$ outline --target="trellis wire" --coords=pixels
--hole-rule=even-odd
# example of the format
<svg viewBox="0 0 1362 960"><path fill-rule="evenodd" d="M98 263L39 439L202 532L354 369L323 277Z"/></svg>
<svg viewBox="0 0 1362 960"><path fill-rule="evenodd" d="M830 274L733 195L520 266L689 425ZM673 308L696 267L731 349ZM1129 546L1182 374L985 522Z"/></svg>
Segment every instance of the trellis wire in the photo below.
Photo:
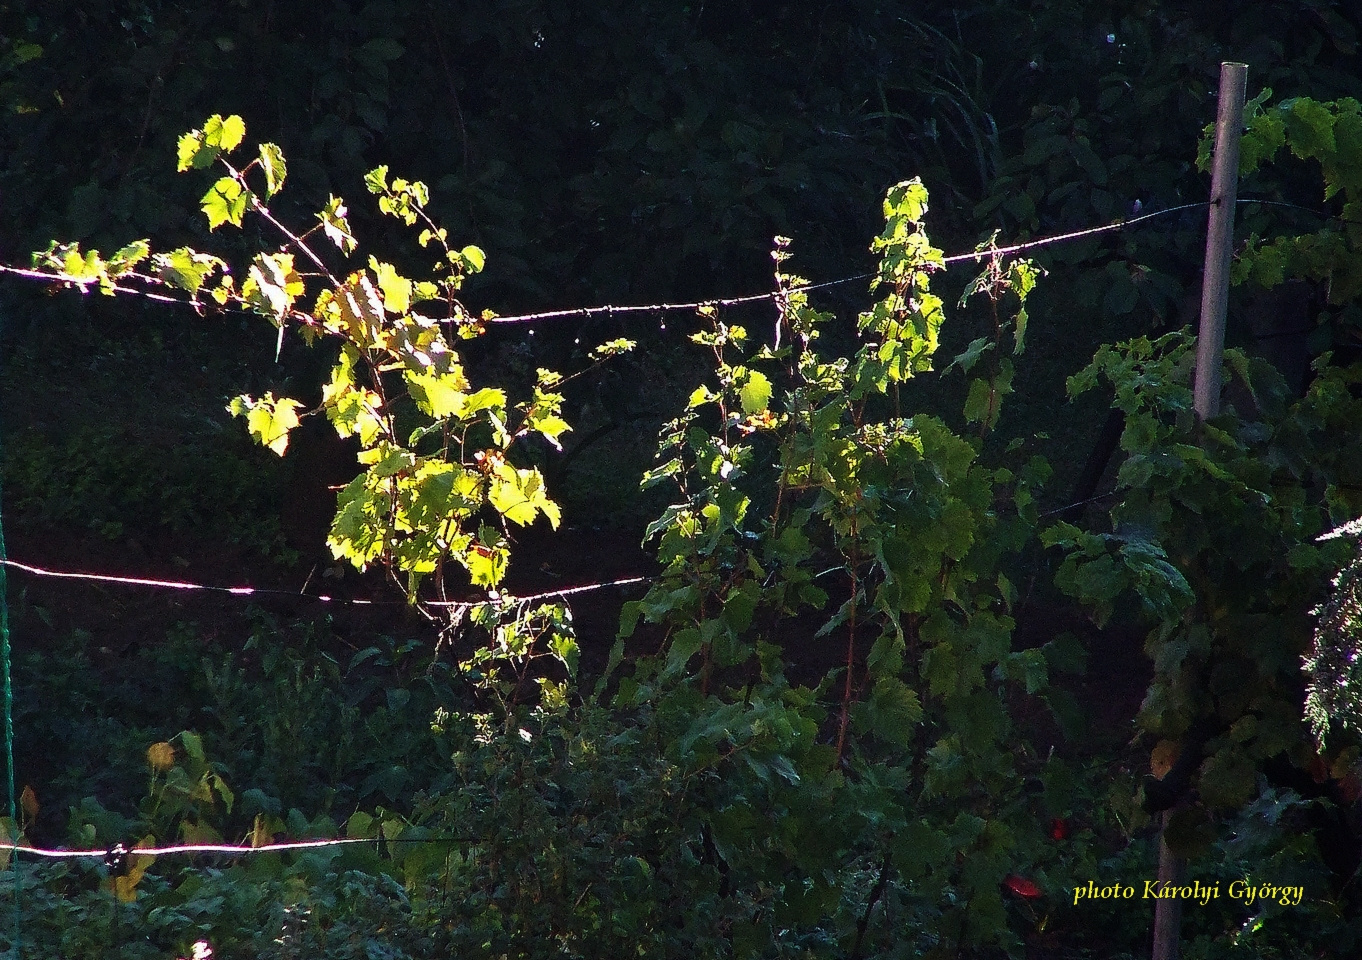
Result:
<svg viewBox="0 0 1362 960"><path fill-rule="evenodd" d="M863 273L828 281L806 284L784 291L679 303L659 303L644 305L611 305L558 309L532 313L489 317L486 322L494 324L521 324L556 319L637 314L652 314L694 311L702 307L726 307L769 300L791 293L807 292L871 278L874 273ZM947 265L969 261L980 262L986 258L1011 255L1067 241L1124 229L1149 220L1188 210L1209 206L1208 202L1195 202L1163 209L1099 226L1082 229L1002 247L984 246L972 252L945 257L942 262ZM0 272L28 279L71 284L86 290L99 282L98 278L78 278L36 270L0 265ZM113 283L112 292L146 297L155 301L190 305L200 310L209 305L197 300L180 298ZM1244 199L1238 202L1270 202ZM161 282L147 276L147 282Z"/></svg>
<svg viewBox="0 0 1362 960"><path fill-rule="evenodd" d="M783 291L697 301L640 305L607 305L556 309L531 313L488 317L486 323L503 325L529 323L546 320L639 314L691 312L703 307L727 307L770 300L793 293L803 293L872 278L874 273L868 272L832 280L806 284ZM1086 237L1122 230L1146 221L1211 205L1209 200L1178 205L1095 227L1086 228L1001 247L982 246L974 251L945 257L942 262L947 265L1010 255ZM78 278L67 275L0 264L0 273L33 280L69 284L85 290L99 282L98 278ZM198 310L208 308L221 312L223 308L197 300L171 296L115 283L109 288L115 293L144 297L153 301L190 306ZM1253 198L1237 198L1236 204L1252 204L1293 209L1328 219L1330 214L1294 203ZM245 315L251 311L227 308L226 312ZM157 278L134 275L149 282L161 283Z"/></svg>
<svg viewBox="0 0 1362 960"><path fill-rule="evenodd" d="M268 595L330 603L356 605L395 605L408 602L401 600L350 599L298 592L277 588L242 586L223 586L191 581L181 581L97 573L52 570L0 557L0 570L9 567L40 577L178 590L218 592L238 596ZM424 606L448 608L462 607L469 608L485 602L525 603L580 594L597 590L648 582L651 578L644 576L630 576L613 580L551 590L523 596L493 590L485 600L436 601L419 600Z"/></svg>

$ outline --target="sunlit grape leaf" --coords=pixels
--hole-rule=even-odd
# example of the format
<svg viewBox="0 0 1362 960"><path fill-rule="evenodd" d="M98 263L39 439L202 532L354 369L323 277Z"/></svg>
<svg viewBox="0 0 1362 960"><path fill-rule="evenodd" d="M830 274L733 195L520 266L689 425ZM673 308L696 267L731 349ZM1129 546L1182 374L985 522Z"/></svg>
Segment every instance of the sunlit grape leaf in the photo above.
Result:
<svg viewBox="0 0 1362 960"><path fill-rule="evenodd" d="M351 232L347 218L347 209L341 198L332 195L323 210L317 214L325 234L342 252L349 254L356 248L357 242Z"/></svg>
<svg viewBox="0 0 1362 960"><path fill-rule="evenodd" d="M204 130L205 141L208 145L220 148L224 152L229 152L235 149L241 142L245 134L245 124L240 116L232 115L224 119L218 115L214 115L205 123Z"/></svg>
<svg viewBox="0 0 1362 960"><path fill-rule="evenodd" d="M137 240L122 247L114 253L107 264L108 270L111 275L117 275L129 271L138 263L150 256L150 246L148 240Z"/></svg>
<svg viewBox="0 0 1362 960"><path fill-rule="evenodd" d="M745 414L751 415L759 413L767 409L772 395L772 386L770 380L762 373L758 371L749 371L745 380L739 390L739 399Z"/></svg>
<svg viewBox="0 0 1362 960"><path fill-rule="evenodd" d="M208 276L215 270L226 267L225 262L216 256L199 253L187 247L183 247L166 254L158 254L153 258L158 278L173 286L191 293L196 294Z"/></svg>
<svg viewBox="0 0 1362 960"><path fill-rule="evenodd" d="M367 476L362 474L349 483L338 495L337 509L327 541L328 547L337 560L346 560L362 571L382 554L387 526L386 520L390 497L385 488L372 489L366 484Z"/></svg>
<svg viewBox="0 0 1362 960"><path fill-rule="evenodd" d="M373 194L381 194L387 190L387 177L389 169L388 165L381 165L365 174L364 181L366 188Z"/></svg>
<svg viewBox="0 0 1362 960"><path fill-rule="evenodd" d="M240 227L248 202L248 196L237 181L231 177L223 177L217 181L211 189L202 197L201 207L208 219L210 230L229 222L236 226Z"/></svg>
<svg viewBox="0 0 1362 960"><path fill-rule="evenodd" d="M191 169L203 169L211 165L220 154L219 150L206 144L201 130L194 130L184 134L179 138L177 148L177 172L184 172Z"/></svg>
<svg viewBox="0 0 1362 960"><path fill-rule="evenodd" d="M538 511L536 507L525 490L521 478L513 473L512 478L493 477L488 487L488 500L493 507L509 521L523 526L533 523Z"/></svg>
<svg viewBox="0 0 1362 960"><path fill-rule="evenodd" d="M411 397L422 411L435 418L455 417L464 419L468 414L468 396L464 391L468 385L460 370L458 374L420 374L409 371L404 372Z"/></svg>
<svg viewBox="0 0 1362 960"><path fill-rule="evenodd" d="M381 296L369 277L362 273L354 273L348 278L337 299L340 315L351 336L367 347L375 341L382 326L384 315Z"/></svg>
<svg viewBox="0 0 1362 960"><path fill-rule="evenodd" d="M412 282L399 274L395 267L371 257L368 263L376 276L386 309L390 312L399 315L407 313L410 307L412 288Z"/></svg>
<svg viewBox="0 0 1362 960"><path fill-rule="evenodd" d="M553 415L538 417L532 417L529 423L530 428L541 434L557 449L562 449L559 439L563 433L571 430L570 425L561 417Z"/></svg>
<svg viewBox="0 0 1362 960"><path fill-rule="evenodd" d="M75 280L87 280L99 278L104 274L105 268L97 250L91 250L82 254L77 243L66 248L63 263L63 271L68 278Z"/></svg>
<svg viewBox="0 0 1362 960"><path fill-rule="evenodd" d="M265 196L267 201L274 196L283 185L287 174L287 165L281 148L273 143L262 143L259 147L259 161L266 180Z"/></svg>
<svg viewBox="0 0 1362 960"><path fill-rule="evenodd" d="M467 567L474 586L496 587L504 577L509 559L509 553L501 541L492 546L487 545L480 530L479 540L473 542L461 558Z"/></svg>
<svg viewBox="0 0 1362 960"><path fill-rule="evenodd" d="M287 398L274 399L272 392L257 400L244 396L234 398L228 408L233 416L246 416L249 432L262 444L281 456L286 452L290 433L300 422L296 411L301 405L298 401Z"/></svg>
<svg viewBox="0 0 1362 960"><path fill-rule="evenodd" d="M460 252L460 256L468 266L471 273L479 273L484 269L485 263L485 254L483 250L476 246L470 245L464 247Z"/></svg>
<svg viewBox="0 0 1362 960"><path fill-rule="evenodd" d="M303 279L295 268L293 254L259 254L250 268L247 279L242 286L242 296L251 306L277 323L281 323L288 314L297 298L304 292Z"/></svg>

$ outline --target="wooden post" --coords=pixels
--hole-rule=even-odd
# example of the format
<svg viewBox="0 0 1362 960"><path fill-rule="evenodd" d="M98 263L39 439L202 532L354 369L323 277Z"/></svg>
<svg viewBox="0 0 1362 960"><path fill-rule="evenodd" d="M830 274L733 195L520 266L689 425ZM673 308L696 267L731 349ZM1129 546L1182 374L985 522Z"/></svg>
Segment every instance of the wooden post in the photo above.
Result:
<svg viewBox="0 0 1362 960"><path fill-rule="evenodd" d="M1205 420L1218 414L1225 321L1233 240L1233 226L1237 196L1237 182L1247 75L1247 64L1226 62L1221 65L1219 97L1212 173L1211 206L1209 214L1194 389L1194 407L1199 419Z"/></svg>
<svg viewBox="0 0 1362 960"><path fill-rule="evenodd" d="M1182 914L1181 901L1175 898L1156 899L1154 922L1152 960L1180 960L1180 930ZM1181 885L1186 875L1186 860L1174 854L1168 847L1164 838L1170 819L1178 808L1176 806L1162 812L1159 842L1158 889Z"/></svg>
<svg viewBox="0 0 1362 960"><path fill-rule="evenodd" d="M1194 388L1194 408L1200 421L1218 414L1225 325L1236 201L1240 145L1246 89L1247 64L1224 62L1221 66L1219 97L1212 174L1211 206L1209 215ZM1155 905L1152 960L1178 960L1180 955L1181 900L1160 898ZM1164 837L1177 805L1163 812L1160 832L1158 878L1159 887L1180 885L1186 871L1186 861L1168 848Z"/></svg>

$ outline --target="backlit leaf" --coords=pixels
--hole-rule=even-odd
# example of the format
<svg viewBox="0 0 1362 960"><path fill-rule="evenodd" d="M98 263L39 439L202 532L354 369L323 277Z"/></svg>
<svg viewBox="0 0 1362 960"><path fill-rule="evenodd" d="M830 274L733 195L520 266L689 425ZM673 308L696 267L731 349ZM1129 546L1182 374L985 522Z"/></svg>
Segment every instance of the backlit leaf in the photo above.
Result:
<svg viewBox="0 0 1362 960"><path fill-rule="evenodd" d="M235 416L246 416L248 431L262 444L281 456L286 452L290 431L298 426L300 421L296 411L301 405L298 401L287 398L275 399L272 393L266 393L264 397L258 400L245 396L235 398L227 409Z"/></svg>
<svg viewBox="0 0 1362 960"><path fill-rule="evenodd" d="M746 379L739 390L739 399L745 413L750 416L767 410L772 394L772 386L770 380L762 373L758 371L749 371Z"/></svg>
<svg viewBox="0 0 1362 960"><path fill-rule="evenodd" d="M210 231L227 222L240 227L250 197L233 177L223 177L205 194L201 202L201 207L208 219Z"/></svg>
<svg viewBox="0 0 1362 960"><path fill-rule="evenodd" d="M260 165L266 179L266 186L265 197L267 201L283 186L287 172L287 166L281 147L271 143L262 143L259 148L259 155Z"/></svg>

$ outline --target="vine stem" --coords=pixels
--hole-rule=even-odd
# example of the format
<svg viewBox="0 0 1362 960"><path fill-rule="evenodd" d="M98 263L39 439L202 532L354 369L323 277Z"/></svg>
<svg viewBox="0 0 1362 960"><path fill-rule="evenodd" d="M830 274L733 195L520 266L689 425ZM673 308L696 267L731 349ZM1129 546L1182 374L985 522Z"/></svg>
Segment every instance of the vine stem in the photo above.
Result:
<svg viewBox="0 0 1362 960"><path fill-rule="evenodd" d="M256 161L239 171L224 158L219 157L220 162L226 167L233 179L237 181L248 195L252 209L272 226L287 238L290 243L316 265L334 287L341 288L340 284L325 263L305 242L274 216L266 205L261 202L253 190L249 188L244 175Z"/></svg>
<svg viewBox="0 0 1362 960"><path fill-rule="evenodd" d="M858 918L856 936L850 954L851 960L859 960L863 956L862 949L863 941L872 912L886 889L891 863L891 856L886 852L883 858L877 879L871 891L865 908L860 918Z"/></svg>
<svg viewBox="0 0 1362 960"><path fill-rule="evenodd" d="M836 748L836 759L839 764L843 758L847 732L849 725L849 712L854 693L855 644L856 628L857 599L859 594L858 558L854 550L850 570L852 586L850 601L851 607L848 617L848 631L846 661L846 672ZM853 517L852 524L852 538L856 536L856 525Z"/></svg>

